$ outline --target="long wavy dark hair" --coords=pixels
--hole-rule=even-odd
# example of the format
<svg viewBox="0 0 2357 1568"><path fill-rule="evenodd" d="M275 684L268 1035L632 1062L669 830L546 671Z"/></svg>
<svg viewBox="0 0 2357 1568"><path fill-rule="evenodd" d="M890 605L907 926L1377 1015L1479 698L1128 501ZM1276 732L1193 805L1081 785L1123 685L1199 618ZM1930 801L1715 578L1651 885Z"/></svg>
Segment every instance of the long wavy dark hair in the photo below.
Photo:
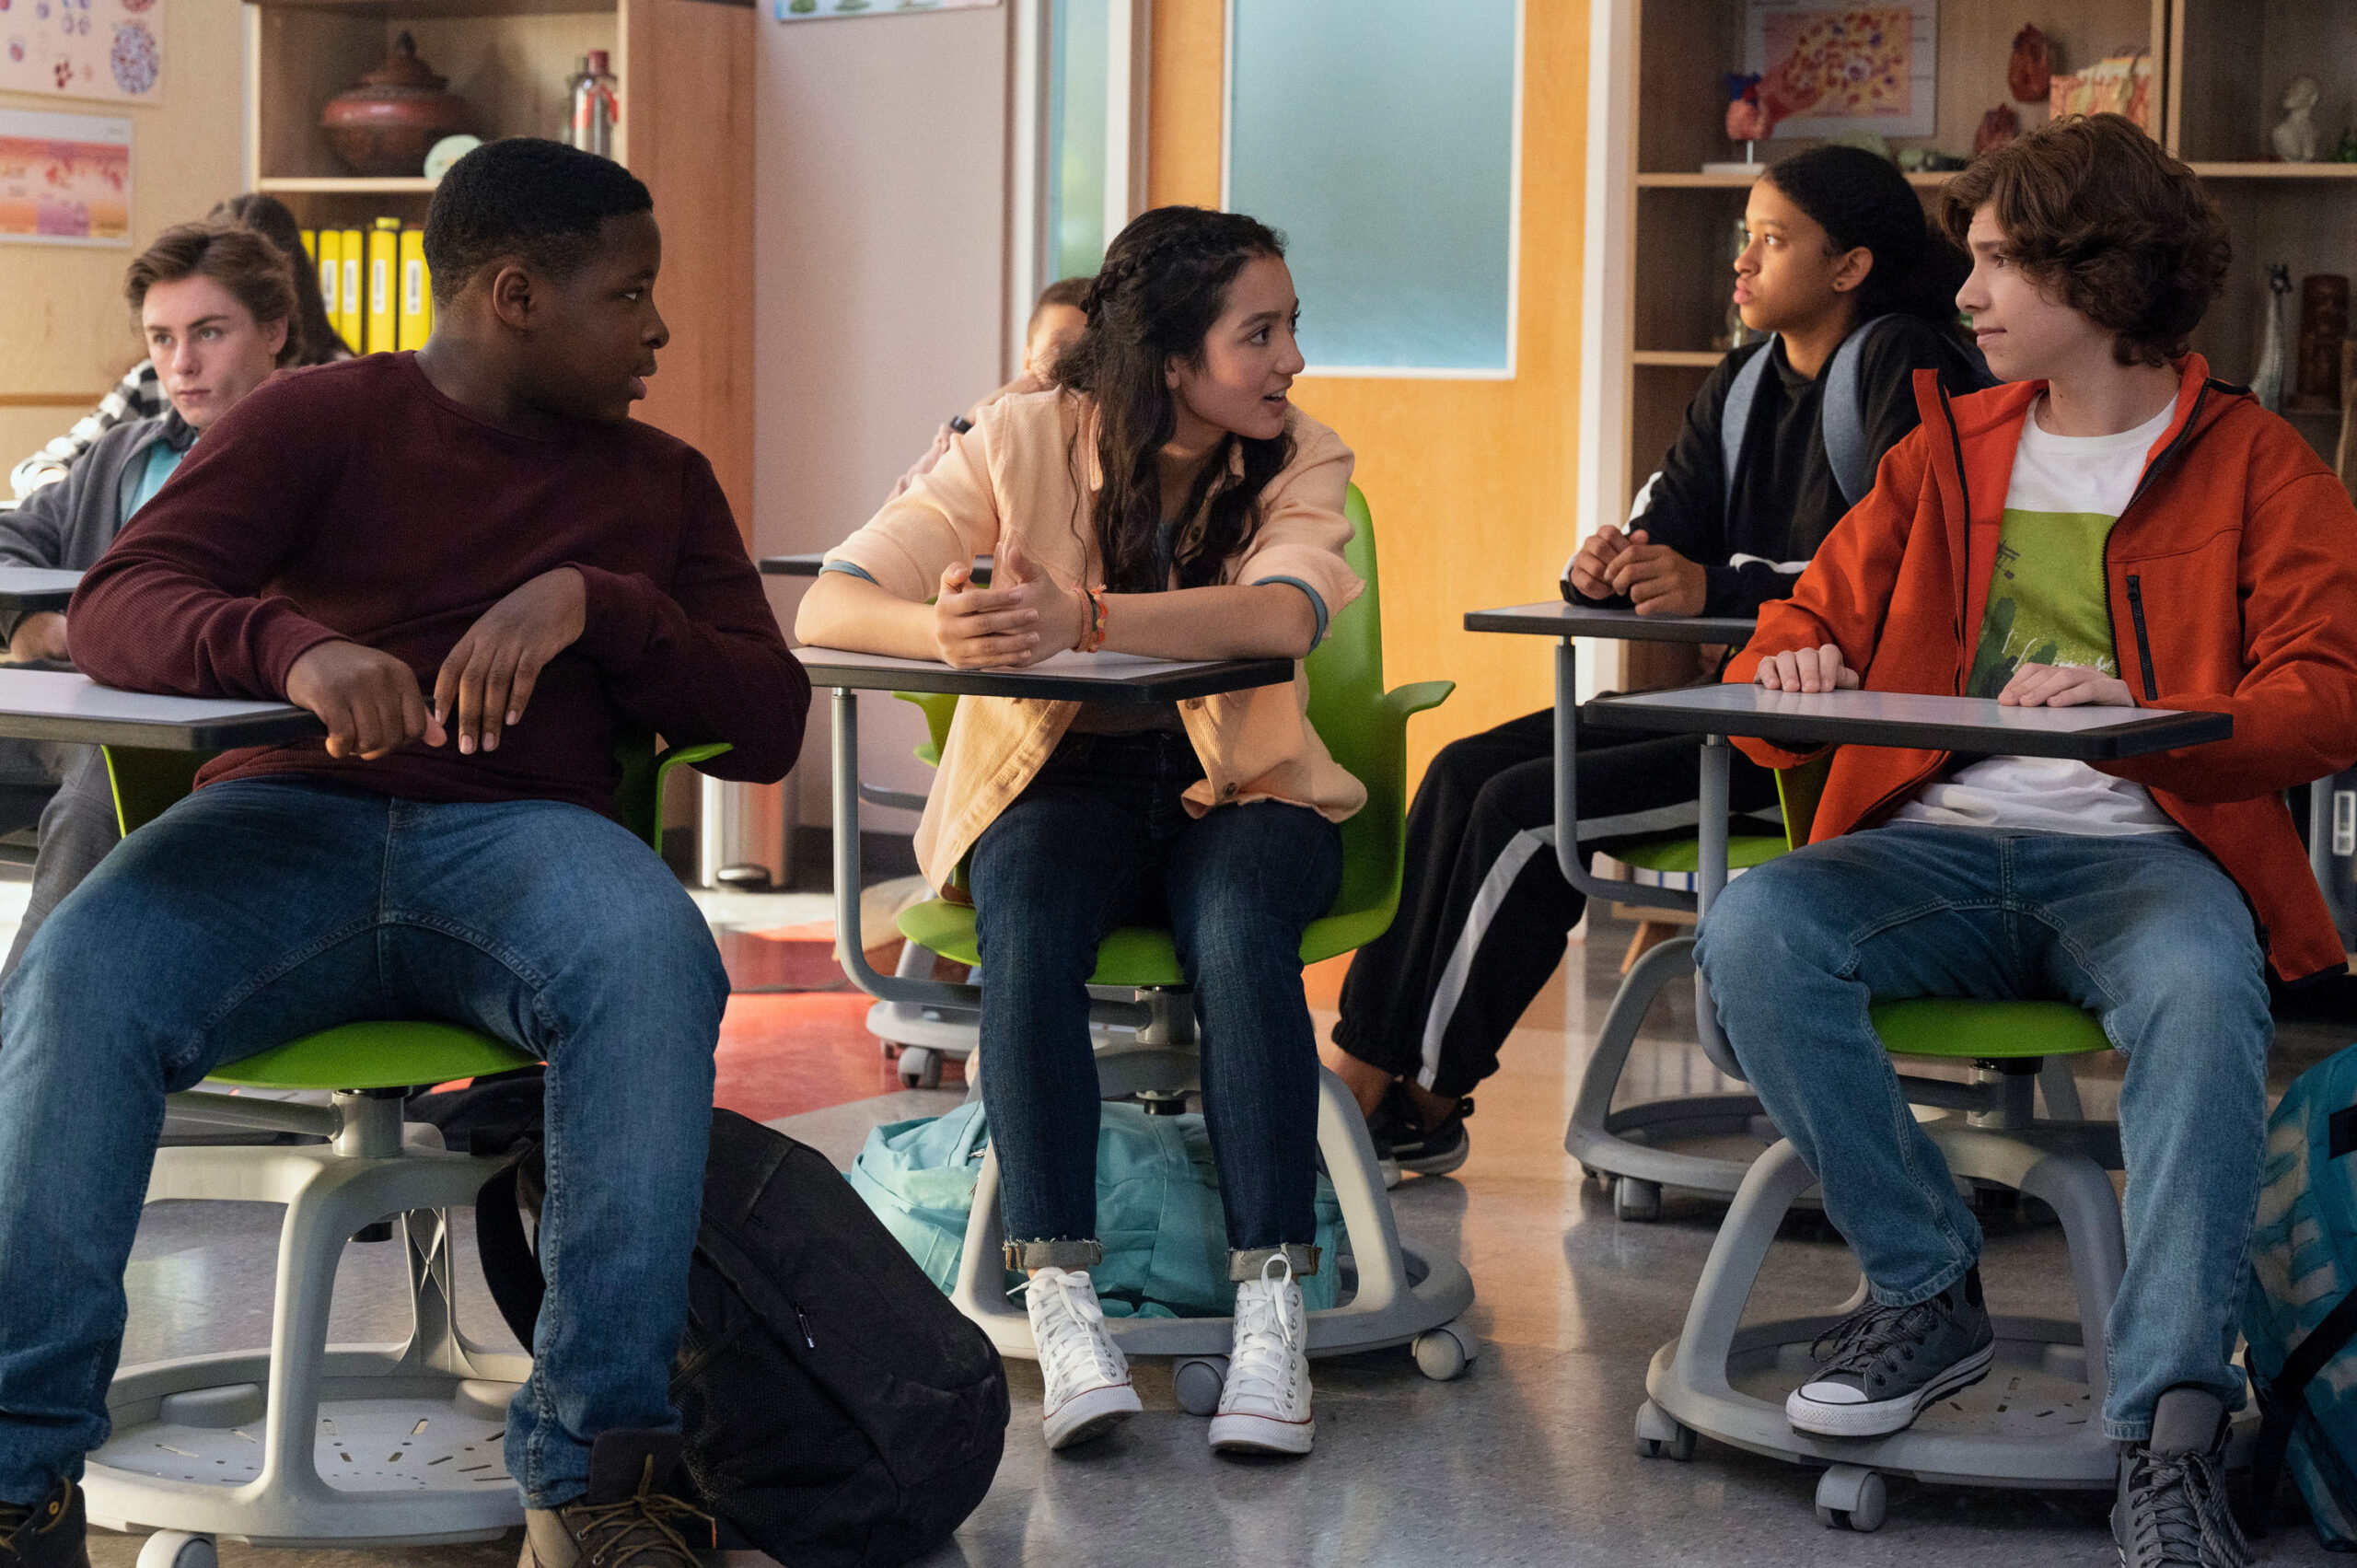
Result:
<svg viewBox="0 0 2357 1568"><path fill-rule="evenodd" d="M262 235L289 261L294 285L296 312L289 331L296 352L287 363L304 366L324 364L350 353L327 316L315 265L301 245L300 231L292 212L275 198L264 193L246 193L217 203L209 215L211 220L238 223Z"/></svg>
<svg viewBox="0 0 2357 1568"><path fill-rule="evenodd" d="M1206 336L1225 308L1228 287L1248 262L1257 257L1283 258L1284 242L1278 233L1247 215L1171 205L1143 214L1115 238L1083 307L1088 321L1084 335L1057 360L1054 379L1093 401L1097 411L1096 445L1102 479L1092 518L1108 587L1118 592L1158 591L1171 586L1161 571L1157 535L1163 519L1157 455L1177 433L1177 408L1165 377L1170 361L1200 362ZM1226 563L1248 544L1260 524L1260 494L1291 459L1291 436L1256 441L1228 434L1213 450L1192 485L1175 531L1170 556L1179 587L1219 584ZM1240 479L1229 475L1238 447L1243 455Z"/></svg>

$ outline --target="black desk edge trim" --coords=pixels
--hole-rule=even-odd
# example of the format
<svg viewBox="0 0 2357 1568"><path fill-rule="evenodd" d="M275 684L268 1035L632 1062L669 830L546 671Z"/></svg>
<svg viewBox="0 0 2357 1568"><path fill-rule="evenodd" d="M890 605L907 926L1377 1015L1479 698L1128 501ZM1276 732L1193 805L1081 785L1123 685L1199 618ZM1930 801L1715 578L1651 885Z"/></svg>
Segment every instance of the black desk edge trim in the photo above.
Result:
<svg viewBox="0 0 2357 1568"><path fill-rule="evenodd" d="M1612 621L1607 631L1576 625L1557 619L1492 611L1466 612L1463 625L1468 632L1587 638L1637 642L1741 645L1749 640L1755 623L1737 620L1720 626L1680 625L1673 621L1636 620Z"/></svg>
<svg viewBox="0 0 2357 1568"><path fill-rule="evenodd" d="M1875 722L1875 739L1854 738L1838 742L1893 749L1941 750L1976 755L1993 754L2055 757L2091 761L2114 761L2228 738L2233 734L2230 715L2183 711L2167 718L2154 717L2124 724L2096 735L2084 732L2025 732L2004 736L2002 754L1976 745L1959 745L1954 726L1902 721L1877 722L1851 719L1843 723ZM1726 714L1706 732L1815 747L1826 744L1821 720L1803 714ZM1691 715L1608 697L1594 699L1581 708L1582 717L1601 726L1682 734L1705 733ZM1973 740L1994 740L1992 737L1975 732ZM2155 732L2165 732L2170 738L2152 740Z"/></svg>

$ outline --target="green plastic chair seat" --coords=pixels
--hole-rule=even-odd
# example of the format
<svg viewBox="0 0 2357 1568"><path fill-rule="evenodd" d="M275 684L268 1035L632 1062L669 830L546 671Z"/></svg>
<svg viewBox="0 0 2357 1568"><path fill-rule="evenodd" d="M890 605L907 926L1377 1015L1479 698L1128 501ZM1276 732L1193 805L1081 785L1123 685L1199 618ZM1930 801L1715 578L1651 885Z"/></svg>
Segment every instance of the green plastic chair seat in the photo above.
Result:
<svg viewBox="0 0 2357 1568"><path fill-rule="evenodd" d="M1887 1052L1925 1057L2001 1060L2084 1054L2113 1049L2096 1018L2074 1005L2060 1002L2002 1002L1944 998L1927 998L1873 1005L1869 1014Z"/></svg>
<svg viewBox="0 0 2357 1568"><path fill-rule="evenodd" d="M1099 944L1097 967L1088 984L1110 987L1175 987L1186 984L1170 932L1157 927L1121 927ZM935 899L903 911L897 923L903 936L935 954L970 965L980 962L974 915L971 907ZM1326 916L1315 922L1306 931L1299 953L1305 965L1347 953L1376 939L1388 923L1388 911L1361 911Z"/></svg>
<svg viewBox="0 0 2357 1568"><path fill-rule="evenodd" d="M328 1090L377 1089L436 1084L504 1072L532 1064L540 1059L509 1044L466 1028L434 1021L355 1022L319 1031L215 1069L208 1076L211 1081L254 1088Z"/></svg>
<svg viewBox="0 0 2357 1568"><path fill-rule="evenodd" d="M1700 842L1694 836L1649 841L1612 852L1613 858L1632 867L1660 874L1698 875L1700 867ZM1788 852L1786 838L1781 835L1729 835L1728 858L1730 871L1753 868Z"/></svg>

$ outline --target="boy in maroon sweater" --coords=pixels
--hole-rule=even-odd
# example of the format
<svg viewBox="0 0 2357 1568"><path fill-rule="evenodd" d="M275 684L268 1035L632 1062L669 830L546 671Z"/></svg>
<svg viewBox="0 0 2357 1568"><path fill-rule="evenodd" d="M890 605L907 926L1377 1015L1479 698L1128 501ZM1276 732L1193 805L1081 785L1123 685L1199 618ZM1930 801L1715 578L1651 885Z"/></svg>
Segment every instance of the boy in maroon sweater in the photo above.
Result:
<svg viewBox="0 0 2357 1568"><path fill-rule="evenodd" d="M774 781L797 754L809 685L782 639L709 464L691 447L628 417L668 336L652 298L661 244L645 187L613 163L551 143L518 138L479 148L445 177L426 225L438 319L428 346L278 376L226 416L87 576L71 609L77 659L97 680L138 691L293 701L326 722L325 742L231 751L206 765L195 794L128 840L55 912L0 1005L0 1556L26 1568L85 1565L78 1474L109 1429L104 1401L124 1321L123 1275L166 1097L219 1064L354 1018L439 1017L516 1042L547 1060L548 1196L539 1246L549 1282L529 1379L510 1407L505 1451L528 1510L525 1565L690 1568L661 1493L679 1439L666 1379L682 1330L726 978L702 919L657 856L611 818L619 731L732 744L709 772ZM623 1497L591 1494L592 1446L599 1478L630 1477Z"/></svg>

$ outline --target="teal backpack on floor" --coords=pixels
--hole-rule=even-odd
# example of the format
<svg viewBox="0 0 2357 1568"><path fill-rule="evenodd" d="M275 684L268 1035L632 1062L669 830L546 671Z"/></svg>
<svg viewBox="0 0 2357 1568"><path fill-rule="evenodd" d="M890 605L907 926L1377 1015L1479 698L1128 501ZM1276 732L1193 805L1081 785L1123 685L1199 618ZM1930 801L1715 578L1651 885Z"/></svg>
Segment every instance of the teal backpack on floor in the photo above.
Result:
<svg viewBox="0 0 2357 1568"><path fill-rule="evenodd" d="M1201 1114L1150 1115L1133 1103L1104 1103L1097 1156L1098 1227L1106 1256L1090 1275L1108 1316L1220 1317L1233 1311L1234 1285L1227 1280L1227 1242L1208 1135ZM851 1184L945 1294L955 1288L987 1132L982 1106L972 1101L941 1117L883 1125L871 1132L850 1174ZM1322 1172L1317 1177L1317 1243L1322 1250L1319 1272L1300 1281L1306 1308L1315 1312L1337 1304L1338 1256L1348 1245L1332 1184Z"/></svg>
<svg viewBox="0 0 2357 1568"><path fill-rule="evenodd" d="M2347 1348L2357 1330L2357 1047L2351 1047L2305 1073L2290 1087L2269 1122L2264 1176L2250 1247L2251 1271L2242 1313L2247 1364L2264 1419L2253 1467L2258 1522L2264 1528L2281 1476L2288 1470L2310 1510L2319 1540L2330 1550L2357 1551L2357 1351Z"/></svg>

